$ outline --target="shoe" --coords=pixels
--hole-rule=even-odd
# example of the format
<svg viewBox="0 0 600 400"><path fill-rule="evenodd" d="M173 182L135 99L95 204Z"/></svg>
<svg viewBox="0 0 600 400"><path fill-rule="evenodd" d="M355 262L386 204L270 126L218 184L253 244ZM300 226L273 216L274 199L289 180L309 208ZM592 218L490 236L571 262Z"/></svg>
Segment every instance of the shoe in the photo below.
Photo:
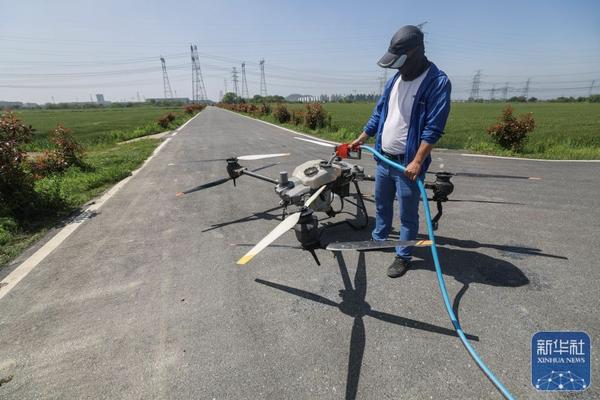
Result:
<svg viewBox="0 0 600 400"><path fill-rule="evenodd" d="M395 278L403 276L407 271L410 267L410 262L400 257L396 257L393 262L388 268L387 273L388 277Z"/></svg>

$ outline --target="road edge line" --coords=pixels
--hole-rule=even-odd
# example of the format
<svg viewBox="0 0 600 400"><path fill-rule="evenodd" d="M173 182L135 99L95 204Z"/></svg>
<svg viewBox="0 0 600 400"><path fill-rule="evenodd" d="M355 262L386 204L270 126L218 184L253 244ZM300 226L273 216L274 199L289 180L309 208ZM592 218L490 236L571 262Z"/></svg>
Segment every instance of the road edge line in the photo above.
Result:
<svg viewBox="0 0 600 400"><path fill-rule="evenodd" d="M552 159L546 159L524 158L519 157L499 156L479 154L462 153L459 155L466 157L476 157L485 158L504 159L511 160L530 161L553 162L567 162L592 163L596 163L600 162L600 160L564 160L560 159L556 160Z"/></svg>

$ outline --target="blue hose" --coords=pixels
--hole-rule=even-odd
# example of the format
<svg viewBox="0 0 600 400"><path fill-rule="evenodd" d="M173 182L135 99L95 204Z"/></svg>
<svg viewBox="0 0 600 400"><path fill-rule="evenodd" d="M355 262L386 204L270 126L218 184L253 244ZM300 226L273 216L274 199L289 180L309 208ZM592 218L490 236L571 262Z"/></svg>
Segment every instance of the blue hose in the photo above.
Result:
<svg viewBox="0 0 600 400"><path fill-rule="evenodd" d="M427 195L422 178L418 178L417 183L420 191L425 213L429 237L432 243L431 247L431 251L435 266L439 287L445 304L446 310L451 320L457 334L470 355L480 368L507 400L513 400L514 399L508 390L486 365L481 359L475 350L468 341L452 308L445 284L437 252L435 239ZM361 149L370 152L381 161L403 172L405 171L405 167L388 159L371 147L362 145Z"/></svg>

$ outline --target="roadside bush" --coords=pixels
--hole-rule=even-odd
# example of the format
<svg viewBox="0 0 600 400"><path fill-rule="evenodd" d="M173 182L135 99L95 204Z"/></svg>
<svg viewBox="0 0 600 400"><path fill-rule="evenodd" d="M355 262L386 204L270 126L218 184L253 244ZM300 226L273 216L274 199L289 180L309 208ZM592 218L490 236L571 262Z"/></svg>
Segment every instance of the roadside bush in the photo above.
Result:
<svg viewBox="0 0 600 400"><path fill-rule="evenodd" d="M58 163L65 169L72 165L80 167L84 165L82 160L84 153L84 149L74 138L70 130L59 124L50 135L51 142L56 146L54 153Z"/></svg>
<svg viewBox="0 0 600 400"><path fill-rule="evenodd" d="M0 208L7 208L12 211L19 207L26 207L33 195L33 180L31 176L26 170L26 153L23 149L23 145L27 143L31 140L34 129L30 126L25 125L11 112L5 112L0 117Z"/></svg>
<svg viewBox="0 0 600 400"><path fill-rule="evenodd" d="M247 112L254 115L257 113L258 109L258 107L254 104L248 104L246 110L247 108Z"/></svg>
<svg viewBox="0 0 600 400"><path fill-rule="evenodd" d="M271 112L271 109L269 105L266 103L262 103L264 104L259 105L257 110L260 115L268 116Z"/></svg>
<svg viewBox="0 0 600 400"><path fill-rule="evenodd" d="M18 224L12 218L4 217L0 217L0 246L4 245L9 242L14 235L18 230Z"/></svg>
<svg viewBox="0 0 600 400"><path fill-rule="evenodd" d="M320 103L310 103L305 105L304 125L308 128L313 130L315 129L325 127L327 119L327 114L326 112Z"/></svg>
<svg viewBox="0 0 600 400"><path fill-rule="evenodd" d="M83 147L76 141L70 131L60 124L50 133L50 141L56 146L51 150L46 150L32 162L30 167L36 179L40 179L44 177L55 173L59 173L64 171L71 166L84 167L83 157L84 153Z"/></svg>
<svg viewBox="0 0 600 400"><path fill-rule="evenodd" d="M158 119L158 123L162 128L167 129L172 122L176 119L176 117L174 113L169 112L163 116Z"/></svg>
<svg viewBox="0 0 600 400"><path fill-rule="evenodd" d="M291 123L295 125L299 125L303 123L304 119L304 112L302 111L293 111L291 117Z"/></svg>
<svg viewBox="0 0 600 400"><path fill-rule="evenodd" d="M207 106L204 104L198 104L192 103L194 104L187 104L183 106L183 109L184 113L191 115L195 114L203 110Z"/></svg>
<svg viewBox="0 0 600 400"><path fill-rule="evenodd" d="M291 115L286 106L282 104L278 104L274 109L272 113L273 117L280 123L286 123L290 121L291 117Z"/></svg>
<svg viewBox="0 0 600 400"><path fill-rule="evenodd" d="M508 104L498 119L498 123L487 128L487 133L491 136L493 140L503 148L518 152L522 150L527 138L527 135L535 129L535 122L532 113L523 114L517 119L513 114L513 108Z"/></svg>

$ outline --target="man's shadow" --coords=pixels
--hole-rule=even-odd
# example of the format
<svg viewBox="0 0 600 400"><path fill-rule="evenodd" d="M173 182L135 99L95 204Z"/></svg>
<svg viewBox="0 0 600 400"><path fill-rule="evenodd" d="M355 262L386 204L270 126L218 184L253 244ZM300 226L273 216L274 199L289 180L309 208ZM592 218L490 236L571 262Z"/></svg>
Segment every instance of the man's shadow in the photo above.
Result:
<svg viewBox="0 0 600 400"><path fill-rule="evenodd" d="M358 263L353 283L341 252L334 252L335 257L338 264L344 288L339 291L341 301L337 302L316 294L299 289L260 279L255 279L256 282L300 297L336 308L345 315L353 318L353 323L351 331L347 372L345 399L350 400L356 399L366 340L366 335L363 317L369 317L408 328L421 330L451 336L458 336L454 330L438 326L424 322L390 314L372 309L365 299L367 291L367 278L364 252L359 254ZM467 334L469 340L479 341L479 337Z"/></svg>
<svg viewBox="0 0 600 400"><path fill-rule="evenodd" d="M514 264L504 259L490 256L474 250L474 249L487 248L498 250L504 257L519 260L530 256L545 257L566 260L567 258L562 256L544 253L539 249L524 246L481 243L476 241L436 236L437 250L442 267L442 272L446 275L451 276L464 285L455 297L453 303L453 309L458 318L460 302L472 282L501 287L522 287L530 284L529 278ZM411 264L411 270L423 269L435 272L435 267L431 258L431 254L429 248L415 248L413 253L418 259ZM459 247L452 248L446 246Z"/></svg>

